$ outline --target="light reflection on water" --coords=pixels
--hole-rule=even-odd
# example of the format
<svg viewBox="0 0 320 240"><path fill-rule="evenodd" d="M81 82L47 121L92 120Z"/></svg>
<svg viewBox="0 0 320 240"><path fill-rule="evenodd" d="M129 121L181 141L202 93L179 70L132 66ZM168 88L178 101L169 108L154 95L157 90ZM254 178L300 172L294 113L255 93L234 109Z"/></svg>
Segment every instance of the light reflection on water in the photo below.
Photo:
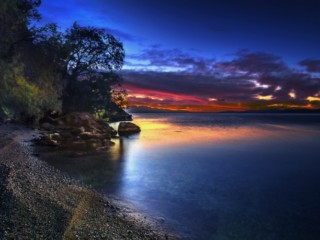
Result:
<svg viewBox="0 0 320 240"><path fill-rule="evenodd" d="M125 199L133 203L140 209L152 215L165 218L165 224L172 226L177 232L198 239L320 239L320 204L320 152L318 151L320 139L320 116L286 115L271 116L267 115L163 114L141 114L136 116L135 120L142 130L140 134L115 140L116 144L107 154L73 159L67 158L65 153L48 153L46 158L51 164L92 185L99 190Z"/></svg>

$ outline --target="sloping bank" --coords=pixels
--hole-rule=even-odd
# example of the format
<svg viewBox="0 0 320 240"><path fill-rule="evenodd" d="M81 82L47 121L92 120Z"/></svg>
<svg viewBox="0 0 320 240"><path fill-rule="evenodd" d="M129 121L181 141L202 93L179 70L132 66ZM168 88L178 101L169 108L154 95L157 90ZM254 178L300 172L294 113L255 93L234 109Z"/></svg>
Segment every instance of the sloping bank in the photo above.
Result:
<svg viewBox="0 0 320 240"><path fill-rule="evenodd" d="M32 155L31 138L37 132L15 125L2 125L0 129L0 239L172 239L177 238L156 229L140 215L127 210L112 200L84 186ZM139 219L134 216L138 215Z"/></svg>

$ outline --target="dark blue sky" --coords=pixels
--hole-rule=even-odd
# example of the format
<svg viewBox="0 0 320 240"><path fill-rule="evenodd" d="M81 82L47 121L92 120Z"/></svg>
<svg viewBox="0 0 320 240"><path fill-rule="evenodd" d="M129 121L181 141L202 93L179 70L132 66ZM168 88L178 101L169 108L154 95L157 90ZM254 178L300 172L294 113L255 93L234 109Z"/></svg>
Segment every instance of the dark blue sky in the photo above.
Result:
<svg viewBox="0 0 320 240"><path fill-rule="evenodd" d="M123 42L126 51L125 78L132 102L137 105L149 102L152 106L172 105L193 105L218 104L219 99L224 100L219 105L233 104L233 106L245 103L250 105L253 101L270 106L284 105L301 106L320 105L320 13L320 0L190 0L43 0L40 9L43 23L55 22L63 28L68 28L75 20L82 25L89 25L104 28L117 37ZM311 96L313 101L306 100Z"/></svg>
<svg viewBox="0 0 320 240"><path fill-rule="evenodd" d="M40 9L43 16L43 21L48 22L53 21L64 27L68 27L75 20L82 24L91 25L114 29L119 38L124 41L128 55L150 45L160 45L166 48L177 48L187 51L194 51L199 55L218 58L223 58L244 48L254 51L262 51L282 56L288 62L292 64L306 58L320 58L320 16L319 12L320 6L319 0L215 0L163 0L159 1L141 0L54 0L44 0Z"/></svg>

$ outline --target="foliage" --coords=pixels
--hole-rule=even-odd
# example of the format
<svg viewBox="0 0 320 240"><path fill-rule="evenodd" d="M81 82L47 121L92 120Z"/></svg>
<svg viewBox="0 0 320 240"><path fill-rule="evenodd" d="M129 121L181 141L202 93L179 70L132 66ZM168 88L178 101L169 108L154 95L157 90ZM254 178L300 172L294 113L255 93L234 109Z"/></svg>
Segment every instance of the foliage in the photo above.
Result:
<svg viewBox="0 0 320 240"><path fill-rule="evenodd" d="M15 47L20 43L24 41L30 41L31 37L30 31L28 29L28 25L30 21L39 19L40 15L38 14L37 9L41 2L40 0L0 0L0 35L6 37L1 37L0 42L0 55L1 59L10 57L13 53Z"/></svg>
<svg viewBox="0 0 320 240"><path fill-rule="evenodd" d="M65 68L67 72L67 84L63 102L65 111L81 110L95 112L103 111L109 105L112 100L111 95L111 89L113 85L120 83L120 76L115 72L123 66L124 50L121 42L117 41L113 36L105 32L105 30L91 27L81 27L76 23L67 31L65 49L69 54L66 59Z"/></svg>
<svg viewBox="0 0 320 240"><path fill-rule="evenodd" d="M6 109L18 120L24 121L27 120L37 121L48 111L61 109L61 103L60 99L62 94L63 82L59 73L62 66L59 54L59 48L61 37L58 33L56 26L51 24L39 29L34 28L28 28L29 21L38 19L39 15L36 8L40 3L40 1L24 0L5 0L0 4L1 18L1 34L5 34L6 37L1 39L0 76L1 80L0 85L0 105L2 109Z"/></svg>
<svg viewBox="0 0 320 240"><path fill-rule="evenodd" d="M6 113L12 113L17 119L28 118L37 119L41 117L43 111L48 104L47 89L42 85L49 85L40 73L48 69L46 65L38 66L43 55L39 50L40 48L32 42L34 35L28 28L29 21L38 19L39 15L36 9L39 5L41 1L25 0L3 0L0 4L1 22L0 34L7 37L1 38L0 59L0 105L2 109L6 109ZM38 53L37 57L34 53Z"/></svg>
<svg viewBox="0 0 320 240"><path fill-rule="evenodd" d="M109 34L105 30L92 27L83 27L75 23L67 32L60 32L55 24L49 24L42 27L31 27L30 24L40 18L37 9L41 2L40 0L1 0L0 5L0 34L7 37L0 38L0 108L17 119L24 121L28 120L37 121L48 112L65 110L66 111L83 111L100 112L107 109L114 102L122 108L125 104L125 91L117 92L111 87L120 84L121 78L116 72L122 68L124 57L124 51L122 43Z"/></svg>
<svg viewBox="0 0 320 240"><path fill-rule="evenodd" d="M84 27L80 26L75 22L72 27L67 31L65 47L69 55L66 60L68 73L78 76L85 75L89 73L95 73L99 70L103 69L108 71L119 70L123 66L124 51L122 43L117 40L103 29L91 27Z"/></svg>
<svg viewBox="0 0 320 240"><path fill-rule="evenodd" d="M112 102L113 102L119 107L122 109L128 108L128 104L127 95L128 95L125 89L121 87L121 85L118 86L118 87L111 90L111 94Z"/></svg>

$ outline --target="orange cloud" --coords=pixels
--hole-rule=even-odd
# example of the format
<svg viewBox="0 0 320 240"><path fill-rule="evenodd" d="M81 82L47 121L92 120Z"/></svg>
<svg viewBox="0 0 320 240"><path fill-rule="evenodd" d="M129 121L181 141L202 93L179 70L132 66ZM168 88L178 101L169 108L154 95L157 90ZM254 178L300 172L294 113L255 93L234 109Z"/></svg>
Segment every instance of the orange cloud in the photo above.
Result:
<svg viewBox="0 0 320 240"><path fill-rule="evenodd" d="M255 98L259 100L265 100L269 101L274 99L273 95L268 95L264 96L260 95L256 95Z"/></svg>
<svg viewBox="0 0 320 240"><path fill-rule="evenodd" d="M129 100L131 98L141 99L140 103L143 103L143 100L146 100L146 104L149 99L155 100L159 100L162 101L166 100L170 100L173 102L188 102L191 104L196 104L194 103L201 104L207 104L207 101L204 100L200 98L189 95L182 94L178 94L161 91L156 90L152 89L143 88L139 88L130 84L124 84L124 86L127 90L129 94L128 95Z"/></svg>
<svg viewBox="0 0 320 240"><path fill-rule="evenodd" d="M287 94L291 97L289 98L296 99L296 94L294 90L292 90Z"/></svg>
<svg viewBox="0 0 320 240"><path fill-rule="evenodd" d="M309 101L309 102L316 101L320 101L320 97L314 97L310 96L305 99Z"/></svg>

